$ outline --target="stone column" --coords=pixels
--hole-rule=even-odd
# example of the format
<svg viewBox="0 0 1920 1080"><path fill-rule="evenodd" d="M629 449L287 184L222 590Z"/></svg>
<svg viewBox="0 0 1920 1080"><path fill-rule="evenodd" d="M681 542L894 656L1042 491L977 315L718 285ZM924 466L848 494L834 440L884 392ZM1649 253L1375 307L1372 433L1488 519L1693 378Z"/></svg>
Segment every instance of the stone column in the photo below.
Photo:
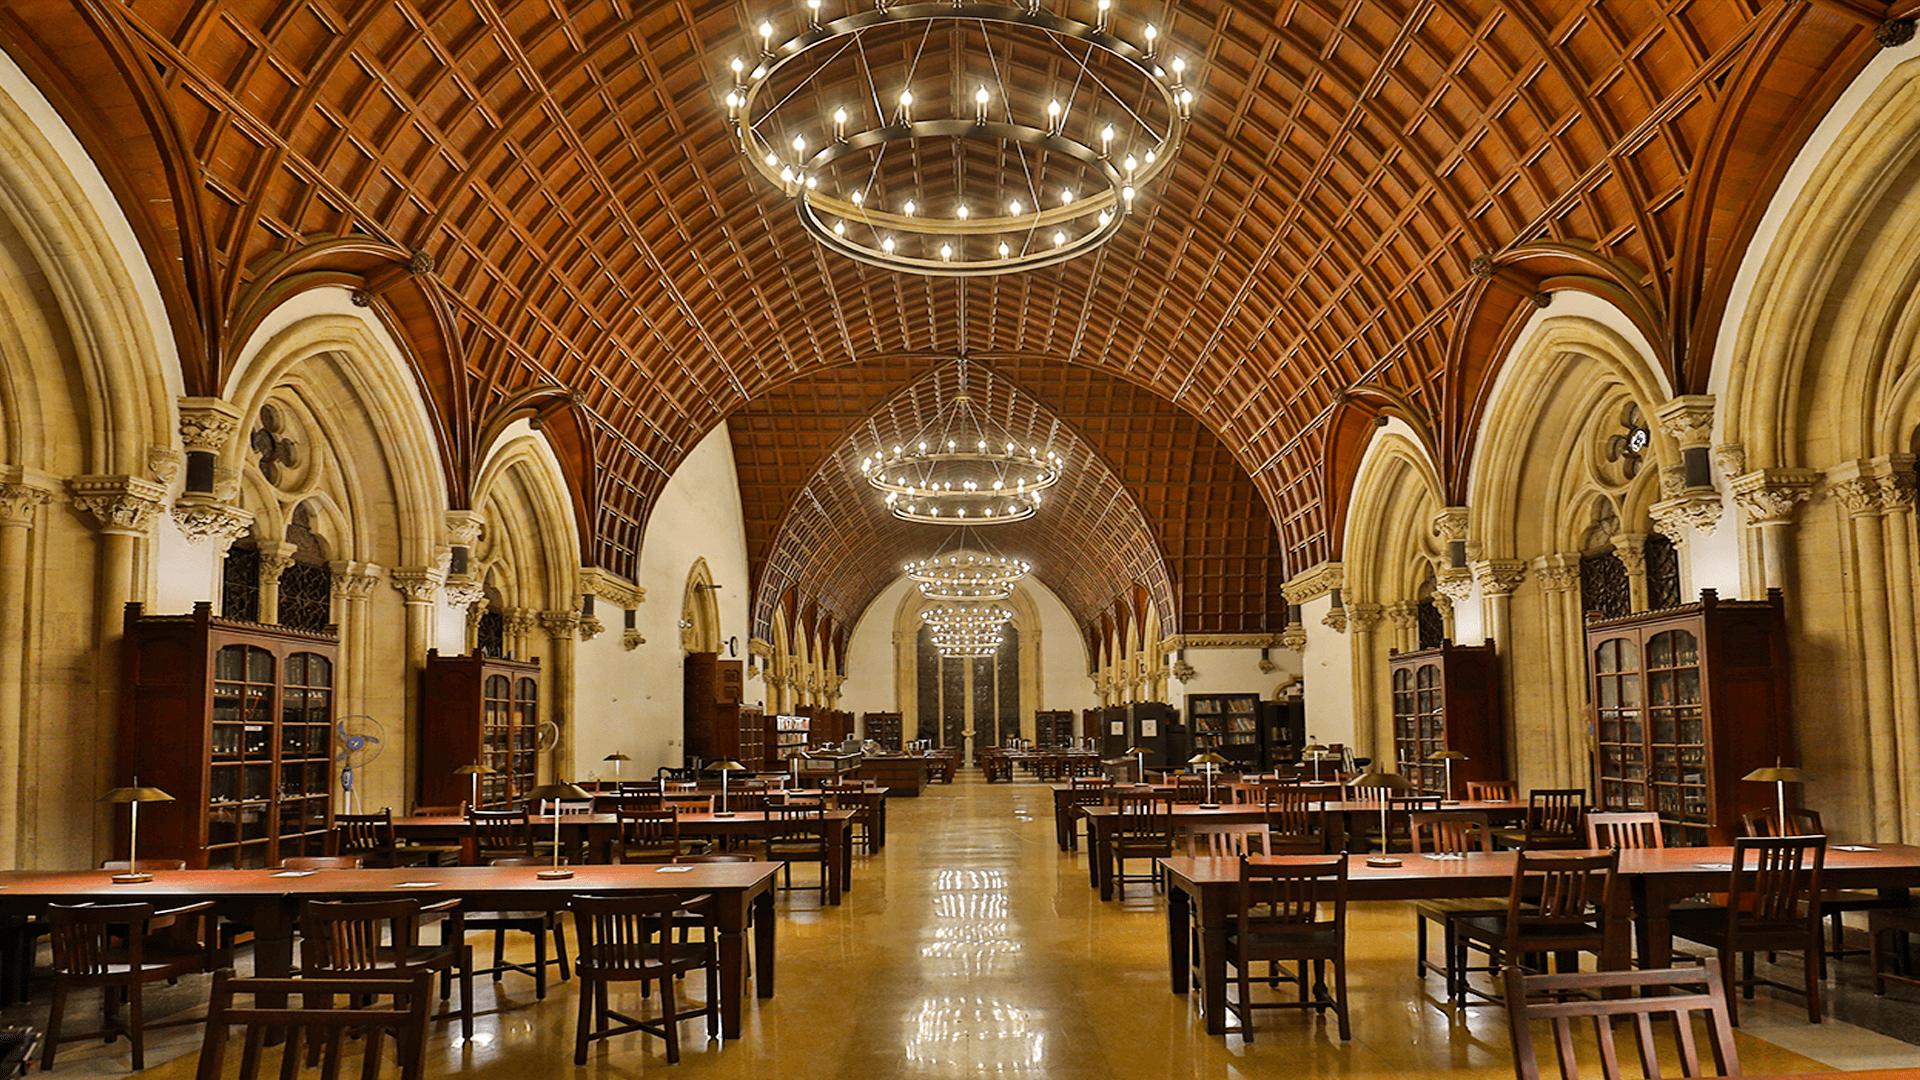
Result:
<svg viewBox="0 0 1920 1080"><path fill-rule="evenodd" d="M1418 615L1418 603L1410 600L1400 600L1384 605L1386 621L1391 628L1390 648L1403 652L1416 650L1419 646Z"/></svg>
<svg viewBox="0 0 1920 1080"><path fill-rule="evenodd" d="M1617 557L1623 566L1628 580L1631 612L1643 612L1650 608L1650 595L1645 558L1645 547L1649 534L1622 533L1610 538ZM1682 539L1664 533L1678 545Z"/></svg>
<svg viewBox="0 0 1920 1080"><path fill-rule="evenodd" d="M1393 744L1391 736L1391 715L1381 716L1380 702L1386 690L1380 669L1376 633L1385 613L1382 605L1375 603L1353 603L1346 605L1346 624L1352 648L1356 735L1366 741L1356 748L1356 753L1373 757L1380 769L1390 769Z"/></svg>
<svg viewBox="0 0 1920 1080"><path fill-rule="evenodd" d="M371 564L341 560L329 562L334 616L341 644L341 696L335 710L338 715L367 714L369 671L373 658L370 606L374 588L380 578L380 568Z"/></svg>
<svg viewBox="0 0 1920 1080"><path fill-rule="evenodd" d="M537 614L530 609L512 608L503 613L503 645L515 659L526 660L530 654L531 635L538 626Z"/></svg>
<svg viewBox="0 0 1920 1080"><path fill-rule="evenodd" d="M1548 733L1555 786L1586 786L1584 771L1577 767L1585 751L1585 722L1579 683L1584 677L1582 623L1578 593L1580 579L1578 554L1554 554L1533 559L1532 571L1542 587L1541 596L1546 632L1545 646L1552 700L1557 715L1549 718Z"/></svg>
<svg viewBox="0 0 1920 1080"><path fill-rule="evenodd" d="M438 566L393 569L389 574L389 583L404 599L406 652L405 677L406 722L402 730L415 731L422 713L420 672L424 670L426 655L433 640L436 598L444 575ZM419 740L408 739L406 744L403 776L410 779L419 775Z"/></svg>
<svg viewBox="0 0 1920 1080"><path fill-rule="evenodd" d="M1895 460L1876 459L1884 508L1883 529L1885 539L1890 628L1895 628L1890 637L1893 680L1893 707L1898 735L1898 771L1906 807L1914 807L1910 795L1916 782L1920 782L1920 656L1916 656L1913 548L1915 477L1911 455L1894 455ZM1907 844L1920 840L1920 826L1915 809L1902 809L1900 839Z"/></svg>
<svg viewBox="0 0 1920 1080"><path fill-rule="evenodd" d="M1511 594L1523 579L1526 571L1526 563L1516 559L1483 560L1474 564L1472 569L1482 595L1487 636L1495 641L1500 652L1512 656L1509 638Z"/></svg>
<svg viewBox="0 0 1920 1080"><path fill-rule="evenodd" d="M575 748L572 739L570 716L575 694L575 676L574 659L581 615L577 610L542 611L538 617L550 640L550 655L543 674L545 689L542 702L544 718L556 724L560 734L559 740L549 758L546 782L573 776Z"/></svg>
<svg viewBox="0 0 1920 1080"><path fill-rule="evenodd" d="M259 546L260 557L259 584L259 621L266 624L278 625L278 608L280 580L285 570L293 564L294 545L288 543L272 544L262 542Z"/></svg>
<svg viewBox="0 0 1920 1080"><path fill-rule="evenodd" d="M1807 469L1764 469L1743 474L1733 481L1734 498L1743 512L1749 532L1758 533L1760 553L1757 580L1743 581L1744 591L1751 600L1764 598L1768 589L1779 589L1790 598L1794 599L1792 525L1797 507L1809 498L1819 475Z"/></svg>
<svg viewBox="0 0 1920 1080"><path fill-rule="evenodd" d="M1886 550L1882 513L1887 499L1871 461L1846 462L1829 470L1830 489L1848 510L1857 588L1855 595L1858 639L1861 645L1868 732L1868 777L1874 836L1902 836L1903 813L1898 765L1903 739L1897 729L1892 692L1892 648L1887 597Z"/></svg>
<svg viewBox="0 0 1920 1080"><path fill-rule="evenodd" d="M29 533L41 508L52 500L51 492L18 479L6 479L6 472L0 469L0 755L0 801L0 865L10 869L25 865L21 849L21 794L26 764L24 718L24 673L29 642L25 624L29 586Z"/></svg>

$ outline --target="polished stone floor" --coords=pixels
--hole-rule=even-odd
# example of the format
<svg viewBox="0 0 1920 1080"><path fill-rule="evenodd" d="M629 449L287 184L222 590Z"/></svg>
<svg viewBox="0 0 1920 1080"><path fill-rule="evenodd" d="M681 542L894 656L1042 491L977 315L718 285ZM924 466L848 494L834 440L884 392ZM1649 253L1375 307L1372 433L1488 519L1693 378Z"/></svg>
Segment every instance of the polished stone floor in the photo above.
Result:
<svg viewBox="0 0 1920 1080"><path fill-rule="evenodd" d="M1504 1010L1487 1004L1458 1013L1436 1002L1440 981L1413 977L1411 908L1403 904L1360 905L1355 912L1350 945L1354 1040L1342 1045L1326 1023L1303 1013L1262 1013L1255 1041L1205 1036L1194 1003L1167 991L1164 898L1135 888L1126 902L1102 904L1088 886L1084 856L1063 856L1054 848L1048 789L1034 782L988 785L967 778L891 805L889 845L882 854L860 858L846 905L822 909L814 891L781 896L778 997L749 1006L745 1038L725 1044L705 1041L698 1021L683 1027L683 1059L673 1074L688 1078L846 1078L1045 1077L1049 1079L1449 1076L1499 1078L1512 1076ZM529 979L511 976L496 992L482 990L477 1036L463 1043L454 1025L437 1024L429 1058L435 1075L624 1077L667 1070L660 1041L635 1035L596 1045L585 1070L570 1064L576 998L569 983L536 1003ZM1738 1050L1749 1073L1920 1065L1920 994L1890 1005L1842 987L1830 1011L1906 1037L1905 1043L1838 1019L1813 1028L1790 997L1744 1010ZM74 1043L62 1047L59 1075L125 1076L125 1046ZM153 1075L192 1077L199 1027L155 1034ZM44 1024L44 1000L6 1019ZM1856 981L1862 960L1841 965L1844 981ZM184 983L172 997L189 1000L198 988Z"/></svg>

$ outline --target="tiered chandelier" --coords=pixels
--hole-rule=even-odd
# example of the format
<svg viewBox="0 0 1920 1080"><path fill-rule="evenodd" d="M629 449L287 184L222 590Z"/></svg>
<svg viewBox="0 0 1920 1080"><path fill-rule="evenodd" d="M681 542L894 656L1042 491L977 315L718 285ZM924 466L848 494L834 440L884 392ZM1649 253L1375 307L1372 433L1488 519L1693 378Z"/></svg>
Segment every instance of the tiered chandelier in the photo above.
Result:
<svg viewBox="0 0 1920 1080"><path fill-rule="evenodd" d="M1043 493L1059 482L1066 460L1054 450L1021 443L1007 429L976 409L967 387L967 361L959 360L959 390L943 403L930 422L905 443L862 459L861 471L870 485L885 494L885 503L895 518L927 524L985 525L1010 523L1032 517L1043 501Z"/></svg>
<svg viewBox="0 0 1920 1080"><path fill-rule="evenodd" d="M1162 55L1159 29L1147 22L1137 28L1138 46L1112 32L1111 0L1092 0L1093 24L1042 11L1038 0L1019 7L977 2L887 4L827 19L820 0L806 0L806 16L798 28L763 19L749 52L730 61L731 85L725 99L738 142L752 167L794 201L803 228L831 250L874 266L932 276L977 276L1035 269L1086 254L1115 236L1142 189L1170 166L1181 144L1194 98L1184 57Z"/></svg>
<svg viewBox="0 0 1920 1080"><path fill-rule="evenodd" d="M954 551L907 563L904 568L926 598L936 603L920 615L932 631L932 645L945 657L986 657L994 655L1005 641L1000 629L1012 618L1012 611L999 604L1010 598L1015 584L1032 569L1029 562L963 546Z"/></svg>

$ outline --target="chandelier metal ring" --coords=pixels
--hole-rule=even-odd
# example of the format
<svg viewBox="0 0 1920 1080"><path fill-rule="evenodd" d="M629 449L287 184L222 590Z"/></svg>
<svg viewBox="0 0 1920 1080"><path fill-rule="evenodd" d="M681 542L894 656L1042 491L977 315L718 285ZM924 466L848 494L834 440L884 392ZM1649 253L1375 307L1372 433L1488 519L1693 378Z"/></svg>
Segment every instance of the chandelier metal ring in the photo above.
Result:
<svg viewBox="0 0 1920 1080"><path fill-rule="evenodd" d="M802 226L823 245L864 263L933 276L975 276L1026 270L1056 264L1098 247L1116 234L1138 191L1169 167L1182 143L1194 98L1181 57L1164 68L1157 58L1158 31L1145 25L1146 48L1138 47L1107 29L1111 0L1097 0L1098 23L1090 24L1031 7L968 2L887 5L820 22L817 0L809 0L810 24L777 44L771 22L761 22L758 61L733 60L733 87L725 98L738 143L754 169L793 200ZM1025 36L1065 53L1081 68L1063 108L1057 98L1034 112L1047 126L1017 122L1002 83L1004 119L990 116L991 95L982 81L972 115L913 120L911 86L903 88L897 111L888 117L877 85L872 87L877 121L849 134L844 107L809 140L804 133L775 142L764 131L798 91L786 92L789 79L806 86L805 63L816 61L815 75L873 30L927 24L926 38L941 24ZM1069 158L1099 190L1062 193L1060 204L1043 207L1038 190L1025 205L995 200L988 213L973 217L962 200L943 217L919 213L911 200L898 211L869 204L860 186L847 193L821 190L836 165L857 154L881 155L892 143L929 141L991 142L1001 154L1010 144L1027 170L1027 152ZM1067 124L1083 80L1103 110L1131 117L1152 143L1131 154L1114 146L1115 129L1105 116L1093 138L1076 137ZM1114 64L1138 85L1115 90L1097 75L1087 79L1097 53L1099 65ZM1150 87L1147 119L1120 94ZM988 42L987 57L994 82L1003 82L1001 60ZM1062 42L1086 45L1084 55L1074 55Z"/></svg>

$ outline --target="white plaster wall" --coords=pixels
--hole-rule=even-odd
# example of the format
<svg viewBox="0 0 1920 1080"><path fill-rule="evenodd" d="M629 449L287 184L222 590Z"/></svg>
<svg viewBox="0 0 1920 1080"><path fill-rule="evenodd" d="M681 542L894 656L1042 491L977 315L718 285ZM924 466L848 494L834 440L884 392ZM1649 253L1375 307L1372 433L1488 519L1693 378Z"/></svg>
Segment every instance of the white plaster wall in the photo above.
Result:
<svg viewBox="0 0 1920 1080"><path fill-rule="evenodd" d="M684 656L680 644L681 606L688 574L696 559L705 558L716 585L722 639L738 638L736 659L746 660L748 580L746 546L738 479L725 423L712 430L689 454L663 490L643 534L638 583L647 590L647 598L637 610L637 627L647 642L629 653L621 644L623 618L620 609L605 606L595 612L609 629L594 640L576 645L575 757L578 773L611 776L611 766L600 760L616 750L631 756L622 773L651 776L660 764L679 765L682 757ZM747 687L747 701L756 700L759 683Z"/></svg>
<svg viewBox="0 0 1920 1080"><path fill-rule="evenodd" d="M1264 700L1273 700L1275 688L1301 674L1302 656L1285 649L1275 648L1269 650L1269 658L1276 666L1272 673L1263 673L1259 670L1260 652L1259 648L1190 648L1185 649L1185 660L1196 672L1185 682L1170 678L1168 685L1169 703L1186 715L1185 699L1192 694L1251 693Z"/></svg>
<svg viewBox="0 0 1920 1080"><path fill-rule="evenodd" d="M1322 596L1302 605L1302 619L1309 639L1302 660L1307 735L1323 745L1337 743L1356 746L1356 733L1352 669L1352 649L1349 637L1324 625L1321 620L1331 610L1331 596Z"/></svg>
<svg viewBox="0 0 1920 1080"><path fill-rule="evenodd" d="M1029 580L1022 585L1032 598L1041 618L1041 677L1039 710L1080 710L1098 706L1098 693L1089 674L1090 659L1077 625L1063 602L1039 580Z"/></svg>
<svg viewBox="0 0 1920 1080"><path fill-rule="evenodd" d="M199 544L189 543L171 515L159 516L153 549L154 571L153 600L148 610L154 613L188 613L197 601L211 600L218 606L221 559L218 544L211 541Z"/></svg>

